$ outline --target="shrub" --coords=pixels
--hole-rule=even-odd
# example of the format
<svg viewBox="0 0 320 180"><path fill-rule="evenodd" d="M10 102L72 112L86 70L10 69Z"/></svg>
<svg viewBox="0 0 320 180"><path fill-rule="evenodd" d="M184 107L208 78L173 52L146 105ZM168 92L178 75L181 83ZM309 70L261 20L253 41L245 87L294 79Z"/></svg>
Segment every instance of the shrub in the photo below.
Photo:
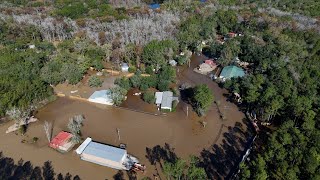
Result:
<svg viewBox="0 0 320 180"><path fill-rule="evenodd" d="M102 63L102 60L98 59L95 59L92 63L92 65L96 70L101 71L104 67Z"/></svg>
<svg viewBox="0 0 320 180"><path fill-rule="evenodd" d="M117 87L111 88L109 92L108 93L108 94L112 100L115 105L117 106L121 105L121 104L126 98L127 90L118 86Z"/></svg>
<svg viewBox="0 0 320 180"><path fill-rule="evenodd" d="M89 79L88 83L90 87L101 87L103 82L96 76L91 76Z"/></svg>
<svg viewBox="0 0 320 180"><path fill-rule="evenodd" d="M153 74L154 72L153 71L153 67L152 66L148 66L145 68L145 72L148 74Z"/></svg>
<svg viewBox="0 0 320 180"><path fill-rule="evenodd" d="M128 70L130 73L135 73L136 71L136 67L132 66L130 66Z"/></svg>
<svg viewBox="0 0 320 180"><path fill-rule="evenodd" d="M72 19L76 19L84 16L89 10L89 9L85 7L83 3L79 2L77 3L72 3L68 5L66 5L59 9L57 9L56 14L60 16L68 17Z"/></svg>
<svg viewBox="0 0 320 180"><path fill-rule="evenodd" d="M55 50L56 49L52 43L44 41L45 42L37 43L36 44L36 48L40 50L51 52Z"/></svg>
<svg viewBox="0 0 320 180"><path fill-rule="evenodd" d="M26 133L27 127L26 125L21 125L19 128L19 133L23 135Z"/></svg>
<svg viewBox="0 0 320 180"><path fill-rule="evenodd" d="M145 65L144 64L140 64L140 68L139 68L142 73L145 73L146 71Z"/></svg>
<svg viewBox="0 0 320 180"><path fill-rule="evenodd" d="M146 80L145 82L149 85L147 86L152 87L156 88L157 87L158 79L156 75L151 75L153 76L145 77L145 81Z"/></svg>
<svg viewBox="0 0 320 180"><path fill-rule="evenodd" d="M129 90L131 87L130 80L128 78L124 77L120 78L117 78L114 83L115 84L126 90Z"/></svg>
<svg viewBox="0 0 320 180"><path fill-rule="evenodd" d="M187 57L185 56L180 56L180 55L176 57L176 61L177 61L179 65L182 65L186 63L187 61Z"/></svg>
<svg viewBox="0 0 320 180"><path fill-rule="evenodd" d="M155 95L153 91L146 91L143 95L143 100L148 103L151 104L153 104L155 101Z"/></svg>
<svg viewBox="0 0 320 180"><path fill-rule="evenodd" d="M158 76L160 78L158 79L165 80L166 80L170 82L175 82L176 77L176 73L175 68L174 68L170 66L164 66L161 70Z"/></svg>
<svg viewBox="0 0 320 180"><path fill-rule="evenodd" d="M166 113L172 112L169 110L171 109L161 109L161 112Z"/></svg>
<svg viewBox="0 0 320 180"><path fill-rule="evenodd" d="M169 85L171 83L167 80L163 80L161 79L157 85L157 89L161 91L166 91L169 89Z"/></svg>
<svg viewBox="0 0 320 180"><path fill-rule="evenodd" d="M33 137L32 141L34 142L32 143L35 143L40 139L37 137Z"/></svg>
<svg viewBox="0 0 320 180"><path fill-rule="evenodd" d="M77 65L73 64L64 64L61 71L62 71L62 76L66 78L70 84L77 84L82 79L82 75L81 71Z"/></svg>
<svg viewBox="0 0 320 180"><path fill-rule="evenodd" d="M139 89L142 91L144 91L148 89L149 87L147 84L143 83L142 82Z"/></svg>
<svg viewBox="0 0 320 180"><path fill-rule="evenodd" d="M180 96L180 90L179 92L178 88L174 87L175 88L171 88L171 92L172 91L174 96Z"/></svg>
<svg viewBox="0 0 320 180"><path fill-rule="evenodd" d="M135 73L135 75L140 76L142 73L140 69L137 69Z"/></svg>
<svg viewBox="0 0 320 180"><path fill-rule="evenodd" d="M172 111L175 112L179 101L178 100L174 100L172 103Z"/></svg>
<svg viewBox="0 0 320 180"><path fill-rule="evenodd" d="M130 80L131 86L135 88L140 86L141 82L141 80L140 76L136 75L135 75L131 77L130 76Z"/></svg>

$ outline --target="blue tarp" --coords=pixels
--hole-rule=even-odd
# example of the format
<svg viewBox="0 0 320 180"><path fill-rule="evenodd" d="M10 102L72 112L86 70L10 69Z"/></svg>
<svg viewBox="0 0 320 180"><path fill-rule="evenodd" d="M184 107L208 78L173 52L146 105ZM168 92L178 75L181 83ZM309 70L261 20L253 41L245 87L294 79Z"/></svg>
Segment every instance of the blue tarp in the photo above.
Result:
<svg viewBox="0 0 320 180"><path fill-rule="evenodd" d="M87 154L101 158L110 160L116 162L121 162L122 159L125 155L126 157L126 150L114 147L107 145L102 144L94 142L90 142L83 152L85 154Z"/></svg>
<svg viewBox="0 0 320 180"><path fill-rule="evenodd" d="M148 6L150 7L148 8L153 9L159 9L160 8L160 4L155 3Z"/></svg>
<svg viewBox="0 0 320 180"><path fill-rule="evenodd" d="M205 0L200 0L200 2L204 3L205 2L207 1Z"/></svg>

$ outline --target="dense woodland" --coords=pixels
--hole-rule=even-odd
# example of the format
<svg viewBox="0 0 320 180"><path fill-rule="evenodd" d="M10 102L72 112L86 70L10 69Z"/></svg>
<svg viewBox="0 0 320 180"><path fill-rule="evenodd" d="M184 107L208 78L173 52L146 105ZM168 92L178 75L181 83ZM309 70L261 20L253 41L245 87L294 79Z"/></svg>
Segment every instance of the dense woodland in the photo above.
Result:
<svg viewBox="0 0 320 180"><path fill-rule="evenodd" d="M200 51L212 58L216 58L218 63L222 66L233 64L236 56L242 61L250 63L246 77L227 80L222 86L232 92L239 93L243 100L240 108L246 112L256 114L258 121L272 123L270 127L263 128L259 134L248 161L241 163L238 178L243 179L320 179L320 128L319 124L320 90L320 45L319 22L314 18L319 17L320 5L318 1L311 0L292 3L292 1L242 1L224 0L206 2L170 0L162 2L161 9L156 11L149 11L146 5L152 1L112 1L94 0L72 1L65 0L53 1L48 0L43 2L18 0L8 0L0 5L0 65L0 117L4 115L14 108L25 110L36 103L45 99L52 95L52 89L50 85L54 85L65 82L72 84L78 84L91 66L98 70L102 70L104 61L113 64L114 68L119 68L121 62L130 63L130 71L135 73L134 77L118 79L115 83L119 85L114 91L125 95L130 88L167 90L171 88L170 84L176 81L175 69L168 65L168 60L175 59L180 66L188 62L188 55L179 56L179 52ZM173 179L179 177L184 171L178 170L180 161L172 164L166 164L166 174ZM228 39L222 45L219 41L229 32L241 33L243 35ZM152 103L153 96L146 92L145 101ZM277 13L262 9L267 7L278 9ZM142 77L141 73L149 74L149 77ZM299 13L305 16L293 15L291 13ZM198 170L202 178L202 170ZM206 45L201 47L203 40ZM29 46L35 44L35 49ZM229 10L229 6L236 7Z"/></svg>

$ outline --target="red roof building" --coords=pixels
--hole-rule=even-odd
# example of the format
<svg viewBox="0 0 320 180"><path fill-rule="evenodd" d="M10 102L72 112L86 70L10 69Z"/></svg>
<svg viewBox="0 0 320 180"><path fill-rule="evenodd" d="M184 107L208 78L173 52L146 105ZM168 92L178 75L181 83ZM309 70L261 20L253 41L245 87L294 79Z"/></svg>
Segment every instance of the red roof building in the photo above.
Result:
<svg viewBox="0 0 320 180"><path fill-rule="evenodd" d="M228 34L229 38L233 38L237 36L237 34L233 32L229 32Z"/></svg>
<svg viewBox="0 0 320 180"><path fill-rule="evenodd" d="M217 65L213 59L208 59L207 61L206 59L204 63L207 64L209 64L214 70L217 66Z"/></svg>
<svg viewBox="0 0 320 180"><path fill-rule="evenodd" d="M49 145L51 147L57 150L59 150L65 152L69 151L75 144L71 142L71 139L73 135L70 133L62 131L56 136L52 139Z"/></svg>

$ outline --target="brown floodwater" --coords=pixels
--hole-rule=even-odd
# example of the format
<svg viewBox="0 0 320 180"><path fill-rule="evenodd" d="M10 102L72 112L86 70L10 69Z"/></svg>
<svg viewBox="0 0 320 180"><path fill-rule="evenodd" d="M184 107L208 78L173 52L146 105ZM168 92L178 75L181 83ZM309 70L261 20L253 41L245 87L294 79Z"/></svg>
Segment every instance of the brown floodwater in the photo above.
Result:
<svg viewBox="0 0 320 180"><path fill-rule="evenodd" d="M206 83L214 91L215 99L221 102L222 111L226 116L225 120L220 120L216 107L212 106L206 117L200 118L189 108L189 115L187 118L187 104L180 102L176 112L167 114L166 116L157 116L125 109L106 106L100 106L86 102L79 101L66 98L59 98L38 111L36 116L40 121L30 125L26 136L22 137L13 133L9 134L5 134L5 130L11 123L0 126L0 150L3 151L5 156L11 157L18 161L21 158L26 161L30 160L35 165L41 166L45 161L50 160L54 168L57 173L65 173L69 172L73 175L79 175L81 179L111 179L118 172L113 169L101 166L81 160L74 152L62 154L48 147L48 145L43 128L44 121L48 121L53 123L53 136L62 130L67 130L68 119L77 114L83 114L86 118L82 130L83 138L92 137L93 140L117 146L121 143L125 143L127 146L128 153L133 155L139 158L142 164L147 165L147 170L145 174L138 174L139 178L146 176L152 177L156 173L155 166L151 165L149 161L146 157L146 148L152 148L158 145L163 146L167 143L173 148L178 157L186 158L191 154L199 156L201 151L210 147L214 144L222 144L224 137L220 135L229 130L225 127L231 126L232 127L238 122L242 123L243 115L234 104L227 102L223 95L226 91L218 87L218 85L202 75L197 74L193 72L191 68L180 71L178 84L185 82L192 84ZM30 140L33 137L38 137L39 141L35 144L20 143L22 139ZM199 120L204 120L208 123L205 128L200 125ZM120 129L120 141L117 135L117 128ZM199 60L194 58L193 62Z"/></svg>

